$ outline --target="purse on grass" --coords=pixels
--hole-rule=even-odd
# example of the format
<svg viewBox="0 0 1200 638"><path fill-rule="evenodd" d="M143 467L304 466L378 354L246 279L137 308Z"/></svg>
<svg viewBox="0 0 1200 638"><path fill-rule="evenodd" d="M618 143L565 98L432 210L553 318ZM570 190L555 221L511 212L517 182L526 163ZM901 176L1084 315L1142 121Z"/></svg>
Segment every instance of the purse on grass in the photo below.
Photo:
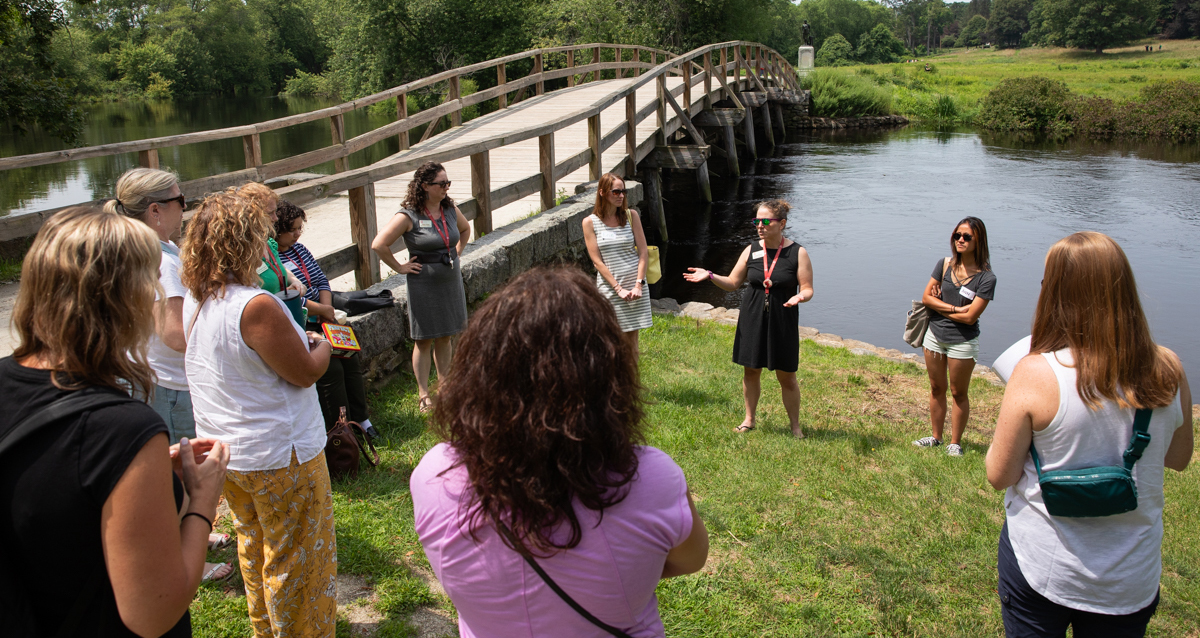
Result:
<svg viewBox="0 0 1200 638"><path fill-rule="evenodd" d="M1152 411L1148 409L1137 409L1129 445L1123 455L1124 467L1112 466L1043 472L1038 454L1032 442L1030 450L1036 468L1044 502L1049 514L1062 517L1104 517L1136 510L1138 503L1137 489L1131 471L1151 440L1148 427Z"/></svg>
<svg viewBox="0 0 1200 638"><path fill-rule="evenodd" d="M339 419L334 426L327 434L327 444L325 448L326 460L330 477L336 479L346 476L357 477L360 465L359 459L360 453L373 468L378 465L380 458L372 443L359 423L347 420L345 407L341 407ZM359 439L358 433L362 434L362 439L370 449L374 459L368 454Z"/></svg>

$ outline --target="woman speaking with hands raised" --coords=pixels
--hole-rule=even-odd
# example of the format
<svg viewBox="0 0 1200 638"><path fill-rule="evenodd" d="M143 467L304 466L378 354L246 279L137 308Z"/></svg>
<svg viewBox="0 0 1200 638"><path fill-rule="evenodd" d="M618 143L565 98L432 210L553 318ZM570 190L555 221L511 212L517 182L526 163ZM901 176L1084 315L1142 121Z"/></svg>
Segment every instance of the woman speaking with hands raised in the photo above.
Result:
<svg viewBox="0 0 1200 638"><path fill-rule="evenodd" d="M415 171L401 209L380 231L372 243L372 249L397 273L406 275L410 336L415 344L412 363L418 386L419 408L422 413L428 412L433 405L428 386L431 359L436 368L440 384L449 372L452 354L451 337L463 331L467 323L467 311L459 258L470 238L470 224L448 194L451 183L443 166L435 162L426 162ZM402 265L391 252L391 246L400 237L404 238L411 258Z"/></svg>
<svg viewBox="0 0 1200 638"><path fill-rule="evenodd" d="M798 438L804 437L799 421L800 392L796 377L799 351L798 304L811 300L813 293L813 279L811 262L805 248L783 235L791 205L781 200L765 200L758 205L754 223L759 239L745 248L729 275L723 276L702 268L689 268L684 278L694 284L709 280L724 290L734 291L748 280L750 285L743 293L733 351L733 362L744 367L743 388L745 407L745 418L735 431L746 432L755 429L757 404L761 393L761 372L764 367L775 372L781 388L783 402L789 417L791 433Z"/></svg>

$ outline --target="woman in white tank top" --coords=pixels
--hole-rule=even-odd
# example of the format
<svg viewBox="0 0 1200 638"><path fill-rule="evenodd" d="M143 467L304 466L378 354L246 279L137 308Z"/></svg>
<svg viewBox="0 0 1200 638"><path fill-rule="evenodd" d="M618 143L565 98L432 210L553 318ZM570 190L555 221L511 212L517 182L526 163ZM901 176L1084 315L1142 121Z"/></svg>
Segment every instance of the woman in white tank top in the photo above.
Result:
<svg viewBox="0 0 1200 638"><path fill-rule="evenodd" d="M995 489L1005 489L1006 523L1000 538L998 589L1007 636L1063 636L1069 624L1077 636L1141 636L1157 605L1161 560L1164 467L1182 471L1192 458L1193 442L1190 388L1176 354L1153 343L1139 300L1130 264L1116 242L1103 234L1083 231L1059 241L1048 252L1042 288L1034 318L1031 353L1018 364L1007 387L987 461L988 478ZM1043 472L1122 465L1122 456L1129 444L1137 408L1152 408L1148 429L1151 439L1132 471L1137 490L1137 509L1109 516L1081 518L1051 515L1046 508L1030 446L1035 446Z"/></svg>

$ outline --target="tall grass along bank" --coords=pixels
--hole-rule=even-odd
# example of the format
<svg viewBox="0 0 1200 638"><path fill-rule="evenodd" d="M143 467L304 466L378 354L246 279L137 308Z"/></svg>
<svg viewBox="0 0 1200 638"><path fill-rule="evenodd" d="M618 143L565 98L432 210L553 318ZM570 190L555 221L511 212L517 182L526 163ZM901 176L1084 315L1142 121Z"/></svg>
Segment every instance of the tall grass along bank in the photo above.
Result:
<svg viewBox="0 0 1200 638"><path fill-rule="evenodd" d="M961 459L910 445L928 431L926 372L914 366L802 341L799 375L802 393L801 418L808 439L792 440L774 375L764 375L759 427L746 435L732 432L742 418L741 369L729 360L735 328L685 317L656 316L654 326L641 334L642 381L646 389L648 442L670 454L683 468L710 533L711 555L702 572L660 583L658 597L668 636L1001 636L1002 631L996 587L996 543L1003 520L1002 494L989 488L983 462L1003 390L980 378L971 382L972 413ZM344 596L338 636L364 629L378 636L417 636L418 625L451 627L455 611L433 580L414 530L408 479L412 468L436 441L417 412L415 379L404 375L372 398L372 420L385 436L382 466L334 485L340 580L357 582L359 596ZM1149 636L1187 636L1200 626L1200 547L1193 540L1200 523L1200 475L1193 469L1167 474L1161 605L1150 625ZM248 636L249 631L239 574L228 583L204 585L192 610L196 636ZM219 555L232 561L235 549Z"/></svg>

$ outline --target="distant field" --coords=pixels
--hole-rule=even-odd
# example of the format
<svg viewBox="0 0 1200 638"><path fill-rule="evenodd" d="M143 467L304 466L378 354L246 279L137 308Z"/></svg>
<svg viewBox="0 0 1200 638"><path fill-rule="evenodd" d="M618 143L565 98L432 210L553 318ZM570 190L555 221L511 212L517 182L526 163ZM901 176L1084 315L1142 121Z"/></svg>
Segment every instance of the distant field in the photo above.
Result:
<svg viewBox="0 0 1200 638"><path fill-rule="evenodd" d="M969 122L983 96L1005 78L1040 75L1063 81L1075 94L1100 96L1119 101L1135 98L1143 86L1152 81L1180 79L1200 80L1200 40L1147 40L1130 46L1109 50L1102 54L1074 49L1052 48L1033 48L998 50L976 49L955 49L911 63L868 65L847 68L854 72L874 76L880 85L893 85L894 109L897 113L927 118L941 95L952 95L960 111L958 121ZM926 62L935 66L937 73L926 73L923 69ZM1154 52L1143 51L1146 44L1154 45Z"/></svg>

